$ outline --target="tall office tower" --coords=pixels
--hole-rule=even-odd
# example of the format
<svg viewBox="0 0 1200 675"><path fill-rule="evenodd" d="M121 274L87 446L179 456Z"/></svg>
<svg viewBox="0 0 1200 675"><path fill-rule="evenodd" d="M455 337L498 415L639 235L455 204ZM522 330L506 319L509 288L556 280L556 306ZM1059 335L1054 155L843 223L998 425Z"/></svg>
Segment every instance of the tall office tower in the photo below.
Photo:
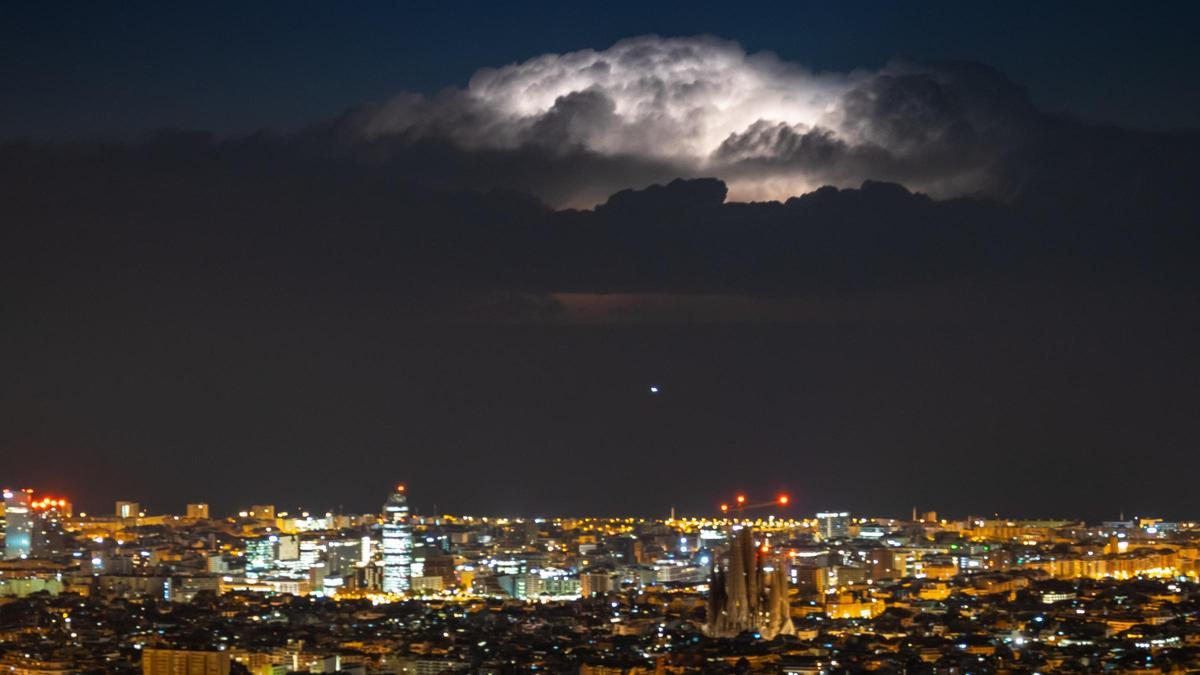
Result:
<svg viewBox="0 0 1200 675"><path fill-rule="evenodd" d="M32 489L14 490L4 489L3 494L5 505L5 559L14 559L28 557L32 552L33 516L31 512Z"/></svg>
<svg viewBox="0 0 1200 675"><path fill-rule="evenodd" d="M818 522L818 533L821 539L826 540L841 539L849 537L850 514L847 512L821 512L816 514L816 518Z"/></svg>
<svg viewBox="0 0 1200 675"><path fill-rule="evenodd" d="M209 519L209 508L208 504L202 503L193 503L186 506L186 515L188 518L201 519Z"/></svg>
<svg viewBox="0 0 1200 675"><path fill-rule="evenodd" d="M768 641L778 635L795 635L795 628L790 616L787 565L784 559L775 560L771 565L766 564L766 557L756 546L752 529L745 527L735 532L725 566L715 565L710 586L705 632L712 637L734 637L745 631L755 631Z"/></svg>
<svg viewBox="0 0 1200 675"><path fill-rule="evenodd" d="M121 501L117 501L115 507L115 514L117 518L123 519L138 518L140 510L139 504L135 502Z"/></svg>
<svg viewBox="0 0 1200 675"><path fill-rule="evenodd" d="M71 516L72 510L71 505L66 499L46 498L33 500L30 504L30 523L32 527L31 552L29 557L38 558L48 557L65 552L67 540L64 524L65 520Z"/></svg>
<svg viewBox="0 0 1200 675"><path fill-rule="evenodd" d="M409 522L409 510L404 486L400 484L383 505L384 519L382 528L383 578L382 591L389 593L401 593L410 589L410 581L413 543L411 526Z"/></svg>

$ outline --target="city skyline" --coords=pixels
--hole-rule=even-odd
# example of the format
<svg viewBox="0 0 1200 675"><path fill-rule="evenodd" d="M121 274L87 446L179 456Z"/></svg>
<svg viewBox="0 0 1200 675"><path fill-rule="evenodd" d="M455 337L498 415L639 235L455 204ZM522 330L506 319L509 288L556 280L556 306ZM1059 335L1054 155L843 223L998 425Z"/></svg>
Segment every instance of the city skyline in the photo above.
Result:
<svg viewBox="0 0 1200 675"><path fill-rule="evenodd" d="M440 518L481 518L524 521L583 518L621 519L632 518L641 521L677 521L701 520L732 523L751 523L769 519L797 523L810 523L827 538L845 537L849 523L876 521L901 522L938 522L971 519L1078 522L1082 523L1164 521L1164 514L1151 512L1127 512L1119 508L1112 514L1090 519L1074 513L1040 514L1034 515L979 511L968 513L949 512L917 505L888 512L873 512L850 508L828 511L827 507L798 505L790 494L782 494L763 502L751 504L749 509L741 508L749 497L743 492L731 493L704 507L687 512L670 505L660 513L563 513L537 512L525 513L425 511L410 505L407 486L402 484L391 491L382 508L357 510L341 507L332 510L307 504L288 506L259 497L257 504L243 503L215 507L208 501L189 500L179 505L157 508L142 501L116 500L90 507L83 506L63 493L45 493L34 488L2 488L6 499L12 494L30 502L34 509L58 510L70 516L128 519L144 518L155 519L184 517L197 519L282 518L294 520L314 519L371 514L395 514L394 523L403 523L409 519L436 520ZM1200 522L1200 517L1175 519L1184 523ZM843 499L839 506L846 507L849 500Z"/></svg>
<svg viewBox="0 0 1200 675"><path fill-rule="evenodd" d="M846 511L823 511L797 520L782 513L794 503L787 492L765 500L751 493L731 493L713 517L519 519L413 515L408 506L409 486L398 484L373 514L291 513L260 503L226 517L202 503L188 503L184 512L151 514L138 502L118 500L107 513L80 513L66 496L44 496L31 489L3 491L4 558L0 562L0 628L8 638L0 651L0 667L32 675L130 674L157 675L276 675L292 672L347 672L360 675L525 670L602 675L661 671L806 675L863 670L911 671L931 665L978 668L1111 664L1195 664L1200 657L1196 581L1200 568L1200 523L1147 518L1089 523L1068 520L958 519L914 508L909 519L860 517ZM863 638L884 646L863 651Z"/></svg>

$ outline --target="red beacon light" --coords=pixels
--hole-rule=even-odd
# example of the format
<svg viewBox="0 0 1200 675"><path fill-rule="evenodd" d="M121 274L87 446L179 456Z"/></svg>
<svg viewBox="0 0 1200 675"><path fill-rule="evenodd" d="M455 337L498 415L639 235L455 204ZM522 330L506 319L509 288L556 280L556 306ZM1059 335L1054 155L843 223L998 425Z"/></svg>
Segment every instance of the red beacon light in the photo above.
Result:
<svg viewBox="0 0 1200 675"><path fill-rule="evenodd" d="M778 495L774 500L762 502L748 503L748 497L744 494L737 494L732 509L738 513L744 513L748 511L773 507L785 507L790 504L790 496L783 494ZM721 504L721 512L729 512L731 508L729 504Z"/></svg>

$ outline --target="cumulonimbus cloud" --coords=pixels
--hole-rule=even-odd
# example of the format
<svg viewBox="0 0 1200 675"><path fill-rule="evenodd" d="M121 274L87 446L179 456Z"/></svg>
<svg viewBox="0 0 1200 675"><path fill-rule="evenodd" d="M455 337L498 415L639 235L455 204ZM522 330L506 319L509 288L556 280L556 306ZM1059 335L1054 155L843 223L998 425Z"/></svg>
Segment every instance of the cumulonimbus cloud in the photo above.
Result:
<svg viewBox="0 0 1200 675"><path fill-rule="evenodd" d="M582 153L603 159L669 166L676 175L713 175L728 181L733 200L782 199L824 185L856 185L867 179L893 180L938 196L985 193L996 188L992 169L1006 154L1026 141L1039 117L1020 89L986 66L957 63L922 65L894 61L878 72L818 73L765 52L749 54L737 43L708 36L677 38L646 36L621 41L607 49L543 55L518 64L478 70L465 89L452 88L431 96L405 92L382 104L361 108L347 119L356 139L364 143L445 142L467 152L535 152L550 158Z"/></svg>

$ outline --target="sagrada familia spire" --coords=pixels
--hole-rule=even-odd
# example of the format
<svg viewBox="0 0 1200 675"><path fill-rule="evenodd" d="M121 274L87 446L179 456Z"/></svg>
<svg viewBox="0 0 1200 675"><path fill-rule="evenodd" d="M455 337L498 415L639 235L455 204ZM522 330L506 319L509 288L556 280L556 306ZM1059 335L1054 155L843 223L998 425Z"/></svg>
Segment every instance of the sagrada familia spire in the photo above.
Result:
<svg viewBox="0 0 1200 675"><path fill-rule="evenodd" d="M795 635L795 629L791 619L788 595L787 565L781 562L768 572L764 567L764 557L755 545L753 531L748 527L735 531L726 566L715 564L711 580L705 631L711 637L733 637L745 631L755 631L768 640L780 635Z"/></svg>

